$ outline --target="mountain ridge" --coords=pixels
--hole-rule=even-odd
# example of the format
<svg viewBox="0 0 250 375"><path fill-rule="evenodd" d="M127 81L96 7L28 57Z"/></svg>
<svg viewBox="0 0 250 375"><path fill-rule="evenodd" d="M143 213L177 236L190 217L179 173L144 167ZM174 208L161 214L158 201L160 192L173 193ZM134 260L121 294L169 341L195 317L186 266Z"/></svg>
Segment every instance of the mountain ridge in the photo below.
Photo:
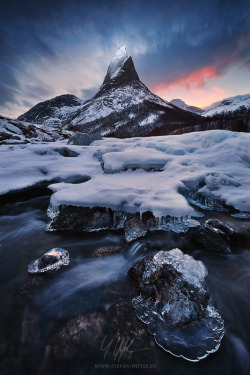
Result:
<svg viewBox="0 0 250 375"><path fill-rule="evenodd" d="M127 55L126 47L124 46L119 48L110 63L105 77L103 83L97 93L90 99L78 106L64 107L58 107L53 111L52 115L44 116L40 115L34 110L36 106L24 114L19 117L19 119L26 120L28 114L35 112L33 120L39 123L44 120L46 124L51 123L55 126L61 127L72 130L76 130L89 133L94 133L99 132L103 135L120 137L145 136L156 128L165 125L170 124L178 127L185 123L192 122L199 122L200 116L181 109L164 100L151 92L141 81L135 69L132 57ZM43 112L43 108L41 108L41 115ZM47 105L52 103L44 102ZM32 121L31 116L28 121Z"/></svg>

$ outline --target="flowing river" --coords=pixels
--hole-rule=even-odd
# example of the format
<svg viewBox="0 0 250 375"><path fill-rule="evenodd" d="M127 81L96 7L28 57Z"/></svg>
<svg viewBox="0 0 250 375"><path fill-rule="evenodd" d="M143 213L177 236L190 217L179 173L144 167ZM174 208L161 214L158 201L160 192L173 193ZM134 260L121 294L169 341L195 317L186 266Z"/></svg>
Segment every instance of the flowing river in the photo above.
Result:
<svg viewBox="0 0 250 375"><path fill-rule="evenodd" d="M196 259L202 260L208 269L207 284L210 292L216 299L219 311L225 322L225 334L219 351L195 364L172 356L154 344L136 354L136 359L106 360L104 351L99 346L92 348L92 355L65 361L56 360L51 353L55 335L69 320L78 315L91 312L106 311L113 304L122 300L131 300L136 294L126 272L137 260L153 251L153 245L149 250L145 244L147 240L153 243L168 241L175 246L175 241L169 232L155 232L129 246L126 242L122 232L103 232L88 234L71 234L63 232L55 232L49 233L45 231L47 220L46 210L49 203L49 195L20 202L12 202L2 205L0 213L0 328L0 374L57 374L64 375L85 374L132 373L179 374L248 375L250 371L249 354L250 342L249 338L250 328L250 301L249 297L250 283L250 253L247 248L228 254L217 254L197 250L191 254ZM27 267L29 263L54 247L60 247L69 251L71 261L69 266L59 271L55 277L51 277L30 301L21 304L18 298L18 291L28 278ZM122 246L121 254L98 258L92 255L95 249L107 245ZM221 218L230 224L246 228L250 221L233 218L227 214L209 212L202 220L211 217Z"/></svg>

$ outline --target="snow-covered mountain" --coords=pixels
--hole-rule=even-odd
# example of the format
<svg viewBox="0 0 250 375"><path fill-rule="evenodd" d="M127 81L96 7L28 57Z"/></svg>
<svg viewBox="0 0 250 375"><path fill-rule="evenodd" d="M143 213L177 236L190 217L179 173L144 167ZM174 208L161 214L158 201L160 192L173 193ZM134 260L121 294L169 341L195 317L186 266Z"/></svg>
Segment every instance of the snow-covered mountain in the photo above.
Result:
<svg viewBox="0 0 250 375"><path fill-rule="evenodd" d="M169 102L176 106L187 111L201 115L202 115L203 111L201 108L195 106L191 106L185 103L183 100L179 99L174 99Z"/></svg>
<svg viewBox="0 0 250 375"><path fill-rule="evenodd" d="M106 76L100 89L94 97L84 103L75 97L67 96L70 100L71 105L62 101L65 96L58 97L39 104L18 118L21 120L32 121L39 123L51 124L88 133L99 133L106 135L120 137L143 136L149 134L156 128L166 126L177 128L187 123L199 123L200 117L195 114L183 110L153 94L140 80L134 66L132 58L127 55L126 47L124 46L118 49L109 66Z"/></svg>
<svg viewBox="0 0 250 375"><path fill-rule="evenodd" d="M0 144L16 144L31 143L48 142L52 142L62 140L69 138L72 132L63 129L59 129L52 126L33 124L26 122L12 119L0 116Z"/></svg>
<svg viewBox="0 0 250 375"><path fill-rule="evenodd" d="M216 102L209 106L202 109L198 107L192 106L190 106L180 99L174 99L169 102L180 108L203 116L205 117L212 116L219 114L237 111L241 108L244 108L249 109L250 107L250 94L245 94L247 95L240 95L228 98L221 101Z"/></svg>
<svg viewBox="0 0 250 375"><path fill-rule="evenodd" d="M240 95L228 98L221 101L215 103L203 109L203 111L202 115L207 117L208 116L212 116L216 114L226 113L231 112L238 110L242 107L249 109L250 107L250 94L245 94L247 95Z"/></svg>
<svg viewBox="0 0 250 375"><path fill-rule="evenodd" d="M56 97L39 103L22 115L18 117L18 120L23 121L51 126L60 127L67 125L76 113L83 105L84 101L80 99L73 95L65 94Z"/></svg>

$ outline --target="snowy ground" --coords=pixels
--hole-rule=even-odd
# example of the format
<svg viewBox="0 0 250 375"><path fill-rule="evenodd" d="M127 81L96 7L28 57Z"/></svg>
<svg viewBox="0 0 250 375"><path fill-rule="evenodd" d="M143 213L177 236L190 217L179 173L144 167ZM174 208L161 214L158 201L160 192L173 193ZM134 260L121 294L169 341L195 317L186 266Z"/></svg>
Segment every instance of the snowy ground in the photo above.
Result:
<svg viewBox="0 0 250 375"><path fill-rule="evenodd" d="M61 182L50 185L54 193L51 198L51 206L55 208L62 204L91 207L99 206L131 212L140 212L151 211L157 218L168 215L178 217L187 215L194 216L195 212L188 202L185 196L193 194L203 196L209 201L216 199L241 211L250 211L250 198L249 194L250 176L249 168L250 162L250 134L244 133L236 133L228 131L215 130L174 136L122 139L105 139L101 141L96 141L87 147L66 145L61 142L55 143L16 145L3 145L0 149L0 194L25 188L45 181L50 182L56 180ZM71 183L87 176L91 179L87 182L81 183Z"/></svg>

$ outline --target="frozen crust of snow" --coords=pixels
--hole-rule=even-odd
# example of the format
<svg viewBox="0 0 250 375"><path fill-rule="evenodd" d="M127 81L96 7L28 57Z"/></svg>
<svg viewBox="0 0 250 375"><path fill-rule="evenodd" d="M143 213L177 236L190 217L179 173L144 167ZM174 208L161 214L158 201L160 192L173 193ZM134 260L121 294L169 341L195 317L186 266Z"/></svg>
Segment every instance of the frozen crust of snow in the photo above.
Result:
<svg viewBox="0 0 250 375"><path fill-rule="evenodd" d="M183 189L201 194L208 199L217 199L241 211L250 211L249 187L250 183L250 174L249 170L250 160L250 134L218 130L167 136L142 138L118 139L111 138L93 142L89 147L73 146L60 143L33 145L4 145L0 147L0 190L1 194L31 186L45 180L50 181L57 178L61 182L49 186L54 193L51 198L51 208L55 209L61 205L69 205L87 207L99 206L129 212L142 212L150 211L157 217L168 216L181 217L186 215L195 216L195 209L189 205L187 198L183 194ZM89 176L90 181L79 183L70 183L76 176L80 177ZM71 153L77 157L63 157L65 147Z"/></svg>

